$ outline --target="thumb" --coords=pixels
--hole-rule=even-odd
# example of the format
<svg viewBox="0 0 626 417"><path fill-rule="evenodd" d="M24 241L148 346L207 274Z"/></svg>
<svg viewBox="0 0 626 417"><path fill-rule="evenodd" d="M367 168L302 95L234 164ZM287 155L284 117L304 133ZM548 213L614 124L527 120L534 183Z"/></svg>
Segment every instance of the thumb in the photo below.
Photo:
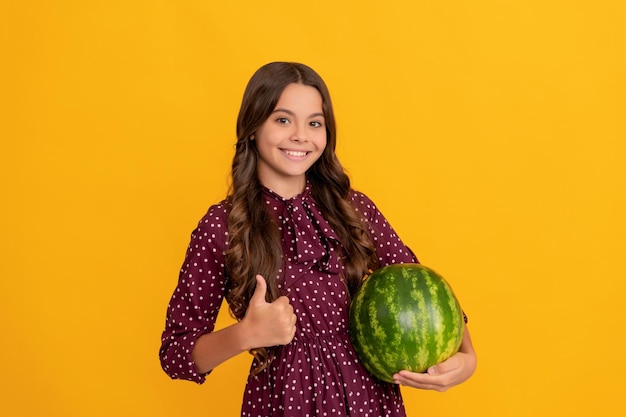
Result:
<svg viewBox="0 0 626 417"><path fill-rule="evenodd" d="M438 365L435 365L428 368L427 373L430 375L437 375L440 371Z"/></svg>
<svg viewBox="0 0 626 417"><path fill-rule="evenodd" d="M430 367L426 372L430 375L437 375L446 373L452 371L460 366L458 359L458 355L453 355L453 356L442 362Z"/></svg>
<svg viewBox="0 0 626 417"><path fill-rule="evenodd" d="M260 275L256 275L256 287L249 304L253 305L257 305L266 303L267 284L264 278Z"/></svg>

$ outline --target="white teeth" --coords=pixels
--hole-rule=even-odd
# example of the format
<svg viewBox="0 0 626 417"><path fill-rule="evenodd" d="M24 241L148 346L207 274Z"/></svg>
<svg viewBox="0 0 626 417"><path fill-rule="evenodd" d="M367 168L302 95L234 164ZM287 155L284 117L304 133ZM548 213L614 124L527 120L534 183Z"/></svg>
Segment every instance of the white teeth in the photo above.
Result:
<svg viewBox="0 0 626 417"><path fill-rule="evenodd" d="M299 151L294 151L286 150L284 151L286 155L300 157L307 155L307 152Z"/></svg>

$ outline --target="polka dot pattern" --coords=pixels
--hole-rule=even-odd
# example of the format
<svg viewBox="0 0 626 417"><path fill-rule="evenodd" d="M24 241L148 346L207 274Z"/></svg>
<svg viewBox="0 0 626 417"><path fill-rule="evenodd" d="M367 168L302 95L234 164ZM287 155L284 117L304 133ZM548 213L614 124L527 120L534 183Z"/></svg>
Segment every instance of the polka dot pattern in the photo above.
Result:
<svg viewBox="0 0 626 417"><path fill-rule="evenodd" d="M270 190L265 190L267 208L274 216L281 232L284 263L278 278L281 292L289 298L298 319L296 333L292 342L273 351L274 359L266 370L256 377L249 376L244 395L241 415L246 417L289 416L405 416L404 407L398 386L382 382L370 376L358 360L348 337L349 296L341 278L343 249L338 238L317 207L308 187L303 193L291 199L284 199ZM224 274L224 251L228 242L226 202L210 207L192 235L177 285L169 305L160 355L163 368L171 377L203 383L206 375L197 374L190 352L198 337L212 331L227 284ZM382 265L418 261L410 249L405 246L371 200L364 194L352 191L350 195L353 205L368 225Z"/></svg>

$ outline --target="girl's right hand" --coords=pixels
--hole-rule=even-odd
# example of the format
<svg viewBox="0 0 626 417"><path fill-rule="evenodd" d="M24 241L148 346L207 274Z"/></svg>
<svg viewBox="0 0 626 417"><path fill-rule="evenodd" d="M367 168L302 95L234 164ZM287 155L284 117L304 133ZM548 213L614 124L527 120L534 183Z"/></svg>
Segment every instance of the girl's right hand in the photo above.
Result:
<svg viewBox="0 0 626 417"><path fill-rule="evenodd" d="M297 318L287 296L281 296L269 304L266 300L267 285L265 280L261 275L257 275L255 292L251 298L245 315L241 322L247 327L246 331L249 336L249 342L252 348L289 344L295 335Z"/></svg>

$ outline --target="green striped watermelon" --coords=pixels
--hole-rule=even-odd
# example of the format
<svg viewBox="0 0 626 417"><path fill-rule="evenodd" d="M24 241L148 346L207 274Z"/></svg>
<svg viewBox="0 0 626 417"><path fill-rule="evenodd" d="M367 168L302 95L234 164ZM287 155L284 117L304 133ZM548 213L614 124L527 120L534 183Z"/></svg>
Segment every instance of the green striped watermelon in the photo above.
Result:
<svg viewBox="0 0 626 417"><path fill-rule="evenodd" d="M360 360L371 374L384 381L393 382L392 375L401 370L409 370L415 372L424 372L431 366L441 362L457 352L461 343L464 325L463 313L457 299L448 283L432 269L419 264L395 264L378 269L367 278L354 296L350 308L350 337Z"/></svg>

